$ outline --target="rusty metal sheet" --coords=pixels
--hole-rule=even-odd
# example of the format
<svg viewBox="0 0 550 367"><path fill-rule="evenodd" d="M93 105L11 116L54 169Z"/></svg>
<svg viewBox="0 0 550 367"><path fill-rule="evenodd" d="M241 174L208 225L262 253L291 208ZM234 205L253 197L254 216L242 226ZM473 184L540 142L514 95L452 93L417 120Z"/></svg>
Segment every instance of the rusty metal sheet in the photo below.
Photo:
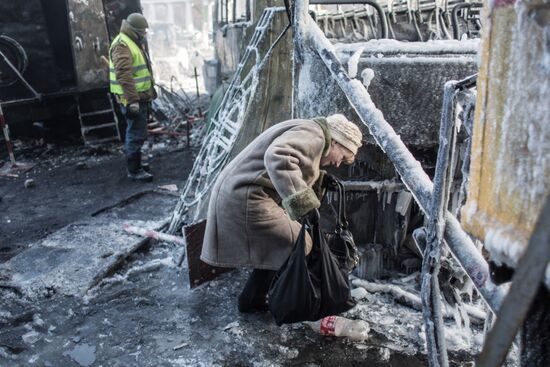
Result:
<svg viewBox="0 0 550 367"><path fill-rule="evenodd" d="M189 283L191 288L194 288L202 284L215 278L221 274L233 270L229 268L213 267L200 260L200 258L206 225L206 220L203 220L184 227L184 233L187 243L187 249L186 249L188 269Z"/></svg>
<svg viewBox="0 0 550 367"><path fill-rule="evenodd" d="M469 232L484 242L492 258L514 267L523 253L530 237L546 196L550 194L550 137L549 110L550 90L549 86L550 73L541 62L545 57L544 40L544 29L531 17L527 16L527 11L520 11L511 4L500 3L488 11L487 27L482 43L476 114L473 136L471 172L467 203L462 211L463 226ZM547 271L547 284L550 284L550 267Z"/></svg>

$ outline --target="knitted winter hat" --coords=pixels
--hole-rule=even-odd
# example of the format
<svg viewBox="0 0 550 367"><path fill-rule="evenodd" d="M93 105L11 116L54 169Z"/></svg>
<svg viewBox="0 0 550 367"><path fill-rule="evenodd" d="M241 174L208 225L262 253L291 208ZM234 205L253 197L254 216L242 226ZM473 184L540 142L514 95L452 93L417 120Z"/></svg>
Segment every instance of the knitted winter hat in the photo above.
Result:
<svg viewBox="0 0 550 367"><path fill-rule="evenodd" d="M331 135L334 140L349 150L354 154L356 154L358 149L362 144L362 134L359 128L353 123L349 121L346 117L341 114L334 114L326 118Z"/></svg>

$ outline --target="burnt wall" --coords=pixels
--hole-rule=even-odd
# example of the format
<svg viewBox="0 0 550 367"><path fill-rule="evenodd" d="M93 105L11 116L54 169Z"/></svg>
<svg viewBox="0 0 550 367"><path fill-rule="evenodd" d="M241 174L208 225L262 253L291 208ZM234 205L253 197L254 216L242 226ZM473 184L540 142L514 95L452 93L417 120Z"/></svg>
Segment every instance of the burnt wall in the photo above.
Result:
<svg viewBox="0 0 550 367"><path fill-rule="evenodd" d="M67 5L65 0L27 0L22 2L8 1L0 1L0 33L11 38L21 45L28 58L28 64L23 76L38 92L49 93L76 86L72 55L70 50ZM32 97L32 94L19 82L9 86L0 85L0 100L4 101ZM13 77L13 72L2 61L1 69L3 73L2 79ZM11 53L10 61L14 62L16 57L20 57L19 53L8 50L9 46L3 46L1 51Z"/></svg>
<svg viewBox="0 0 550 367"><path fill-rule="evenodd" d="M121 22L121 20L127 18L128 15L132 13L141 13L142 11L141 4L140 0L103 0L104 9L107 20L107 27L110 39L112 40L119 33Z"/></svg>

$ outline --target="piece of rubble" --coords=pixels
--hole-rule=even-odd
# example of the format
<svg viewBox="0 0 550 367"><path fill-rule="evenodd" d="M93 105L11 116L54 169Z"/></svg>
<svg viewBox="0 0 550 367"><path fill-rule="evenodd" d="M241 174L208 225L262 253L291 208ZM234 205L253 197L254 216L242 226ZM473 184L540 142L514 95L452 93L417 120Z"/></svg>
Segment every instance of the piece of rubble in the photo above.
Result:
<svg viewBox="0 0 550 367"><path fill-rule="evenodd" d="M82 170L88 168L88 165L84 162L78 162L76 165L76 169L78 170Z"/></svg>
<svg viewBox="0 0 550 367"><path fill-rule="evenodd" d="M175 184L169 184L167 185L163 185L159 186L159 190L160 189L166 190L172 192L177 192L178 190L177 185Z"/></svg>
<svg viewBox="0 0 550 367"><path fill-rule="evenodd" d="M31 345L38 341L40 338L40 334L34 330L32 330L22 335L22 337L21 337L26 344Z"/></svg>
<svg viewBox="0 0 550 367"><path fill-rule="evenodd" d="M367 297L368 295L368 291L361 287L359 287L352 290L351 291L351 296L356 300L361 300Z"/></svg>
<svg viewBox="0 0 550 367"><path fill-rule="evenodd" d="M233 321L235 322L230 323L223 328L224 331L226 331L231 334L235 337L239 337L243 335L244 332L238 321Z"/></svg>
<svg viewBox="0 0 550 367"><path fill-rule="evenodd" d="M33 315L33 325L37 326L38 327L44 327L45 323L40 317L38 314L34 314L36 315Z"/></svg>
<svg viewBox="0 0 550 367"><path fill-rule="evenodd" d="M223 329L225 331L232 328L237 327L239 326L239 322L237 321L233 321L235 322L232 322L226 325Z"/></svg>
<svg viewBox="0 0 550 367"><path fill-rule="evenodd" d="M183 343L173 347L174 352L176 350L178 350L189 345L187 344L189 343L185 342Z"/></svg>
<svg viewBox="0 0 550 367"><path fill-rule="evenodd" d="M36 186L36 184L34 180L32 179L27 179L26 181L25 179L24 186L26 188L31 188L35 186Z"/></svg>
<svg viewBox="0 0 550 367"><path fill-rule="evenodd" d="M157 143L152 146L151 150L154 151L162 150L166 148L166 144L161 142L162 143Z"/></svg>

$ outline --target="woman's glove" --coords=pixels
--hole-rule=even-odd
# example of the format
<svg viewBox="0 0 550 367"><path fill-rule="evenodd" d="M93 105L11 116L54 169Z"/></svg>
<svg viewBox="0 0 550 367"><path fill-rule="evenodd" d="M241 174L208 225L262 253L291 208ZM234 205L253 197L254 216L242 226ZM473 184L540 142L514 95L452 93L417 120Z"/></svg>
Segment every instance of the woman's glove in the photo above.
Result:
<svg viewBox="0 0 550 367"><path fill-rule="evenodd" d="M303 224L307 224L311 226L312 225L318 223L320 219L320 214L318 209L313 209L301 217L300 217L298 221Z"/></svg>
<svg viewBox="0 0 550 367"><path fill-rule="evenodd" d="M332 191L338 191L338 184L337 186L338 179L333 175L321 169L319 177L315 182L312 187L312 189L321 202L325 195L327 190Z"/></svg>
<svg viewBox="0 0 550 367"><path fill-rule="evenodd" d="M318 210L319 209L313 209L299 219L299 222L303 224L307 224L310 226L314 224L315 223L319 224L318 223L320 219L320 214ZM310 253L312 249L313 243L310 233L306 230L305 237L305 251L306 257Z"/></svg>
<svg viewBox="0 0 550 367"><path fill-rule="evenodd" d="M335 176L329 173L326 173L323 180L322 185L323 188L330 191L337 191L338 189L338 183L337 185L338 180Z"/></svg>

